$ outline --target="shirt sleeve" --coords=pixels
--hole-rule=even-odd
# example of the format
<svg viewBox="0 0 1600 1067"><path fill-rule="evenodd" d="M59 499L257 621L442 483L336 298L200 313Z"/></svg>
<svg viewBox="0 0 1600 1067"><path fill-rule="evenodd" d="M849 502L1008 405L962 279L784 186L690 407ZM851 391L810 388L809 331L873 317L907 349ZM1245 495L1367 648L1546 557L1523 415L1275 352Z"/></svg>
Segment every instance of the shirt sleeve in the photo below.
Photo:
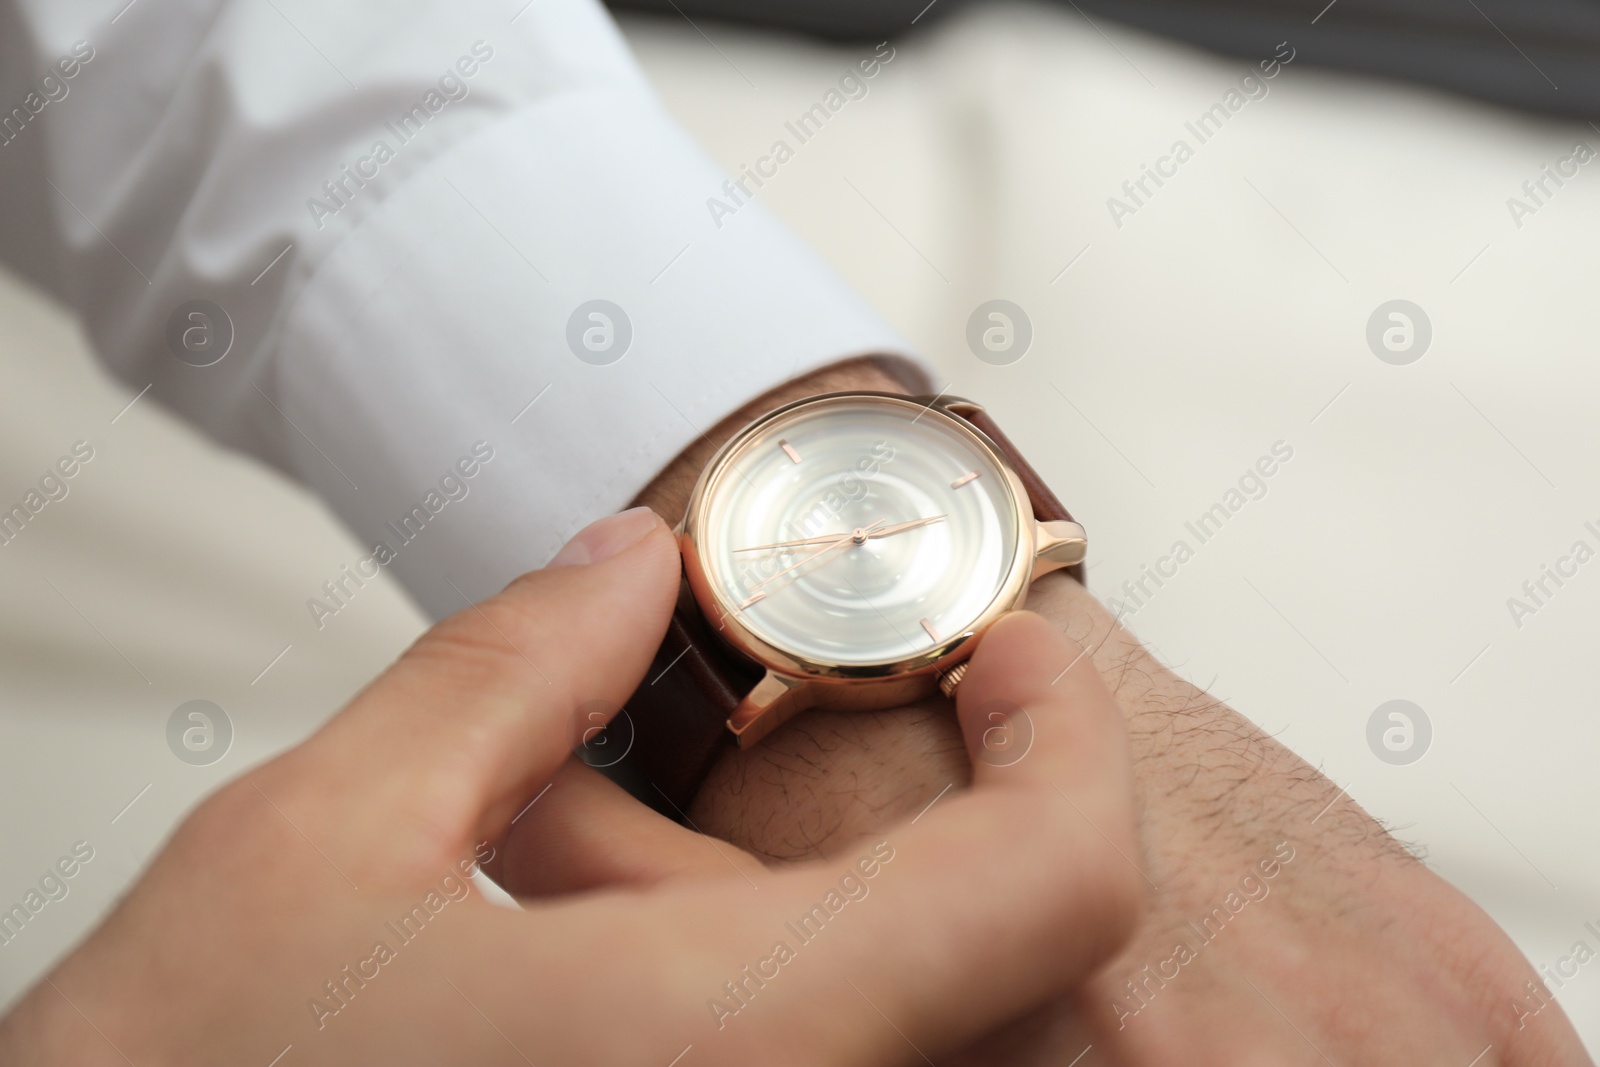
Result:
<svg viewBox="0 0 1600 1067"><path fill-rule="evenodd" d="M924 374L902 340L761 205L727 179L662 110L606 12L592 0L397 3L393 0L114 0L104 5L0 1L0 258L77 310L99 354L119 377L227 444L266 460L319 493L366 547L348 569L366 577L390 569L435 618L453 611L545 561L578 526L623 506L680 451L749 399L819 366L864 353L901 358L909 374Z"/></svg>

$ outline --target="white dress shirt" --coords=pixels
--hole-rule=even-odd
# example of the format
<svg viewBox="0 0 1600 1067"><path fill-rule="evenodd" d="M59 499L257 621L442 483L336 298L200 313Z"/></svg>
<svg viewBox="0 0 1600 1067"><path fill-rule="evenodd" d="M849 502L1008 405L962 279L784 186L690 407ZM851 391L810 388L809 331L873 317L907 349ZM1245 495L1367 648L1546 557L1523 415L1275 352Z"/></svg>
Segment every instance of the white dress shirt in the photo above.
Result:
<svg viewBox="0 0 1600 1067"><path fill-rule="evenodd" d="M904 351L904 343L817 258L751 198L718 220L707 201L729 199L724 176L661 109L606 12L593 0L397 3L392 0L111 0L98 4L0 0L0 257L78 311L97 349L116 374L224 442L270 462L319 493L369 548L352 572L390 568L433 617L452 612L547 559L580 525L623 506L678 453L740 404L798 374L859 353Z"/></svg>

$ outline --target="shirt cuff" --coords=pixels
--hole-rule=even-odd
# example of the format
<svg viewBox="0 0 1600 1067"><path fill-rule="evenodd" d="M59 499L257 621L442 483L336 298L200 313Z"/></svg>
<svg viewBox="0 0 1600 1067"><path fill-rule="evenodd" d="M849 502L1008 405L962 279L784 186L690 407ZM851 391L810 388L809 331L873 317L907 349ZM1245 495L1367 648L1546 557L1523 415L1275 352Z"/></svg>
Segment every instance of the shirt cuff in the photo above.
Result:
<svg viewBox="0 0 1600 1067"><path fill-rule="evenodd" d="M573 532L596 517L622 508L682 450L739 406L793 378L857 354L901 356L914 374L925 365L835 274L757 203L746 201L732 215L707 207L712 196L727 204L723 174L653 103L634 94L595 89L528 106L483 129L423 168L368 214L322 262L287 312L266 369L286 465L321 494L356 533L365 550L347 565L358 576L391 570L435 619L497 591L517 574L542 565Z"/></svg>

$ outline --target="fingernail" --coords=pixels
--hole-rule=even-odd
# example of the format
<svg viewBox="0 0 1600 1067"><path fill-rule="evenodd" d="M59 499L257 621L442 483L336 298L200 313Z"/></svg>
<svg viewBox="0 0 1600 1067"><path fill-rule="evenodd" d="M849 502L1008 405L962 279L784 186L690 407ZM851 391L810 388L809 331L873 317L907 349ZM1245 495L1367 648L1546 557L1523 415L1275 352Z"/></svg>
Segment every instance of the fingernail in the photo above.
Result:
<svg viewBox="0 0 1600 1067"><path fill-rule="evenodd" d="M639 506L595 521L575 534L548 563L547 568L595 563L616 555L639 541L656 527L661 521L649 507Z"/></svg>

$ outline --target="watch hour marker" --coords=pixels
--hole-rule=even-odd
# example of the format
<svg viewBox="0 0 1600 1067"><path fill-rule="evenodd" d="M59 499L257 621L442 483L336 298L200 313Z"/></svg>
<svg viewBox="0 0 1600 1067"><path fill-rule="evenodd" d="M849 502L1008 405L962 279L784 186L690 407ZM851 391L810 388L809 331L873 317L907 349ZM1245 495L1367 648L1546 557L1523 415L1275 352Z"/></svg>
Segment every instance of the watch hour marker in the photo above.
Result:
<svg viewBox="0 0 1600 1067"><path fill-rule="evenodd" d="M950 486L953 489L958 489L981 477L979 471L969 471L953 481Z"/></svg>
<svg viewBox="0 0 1600 1067"><path fill-rule="evenodd" d="M932 623L926 618L922 618L920 621L922 627L932 640L937 644L940 639Z"/></svg>
<svg viewBox="0 0 1600 1067"><path fill-rule="evenodd" d="M785 440L781 440L777 443L793 463L797 464L801 464L801 456L794 447Z"/></svg>

